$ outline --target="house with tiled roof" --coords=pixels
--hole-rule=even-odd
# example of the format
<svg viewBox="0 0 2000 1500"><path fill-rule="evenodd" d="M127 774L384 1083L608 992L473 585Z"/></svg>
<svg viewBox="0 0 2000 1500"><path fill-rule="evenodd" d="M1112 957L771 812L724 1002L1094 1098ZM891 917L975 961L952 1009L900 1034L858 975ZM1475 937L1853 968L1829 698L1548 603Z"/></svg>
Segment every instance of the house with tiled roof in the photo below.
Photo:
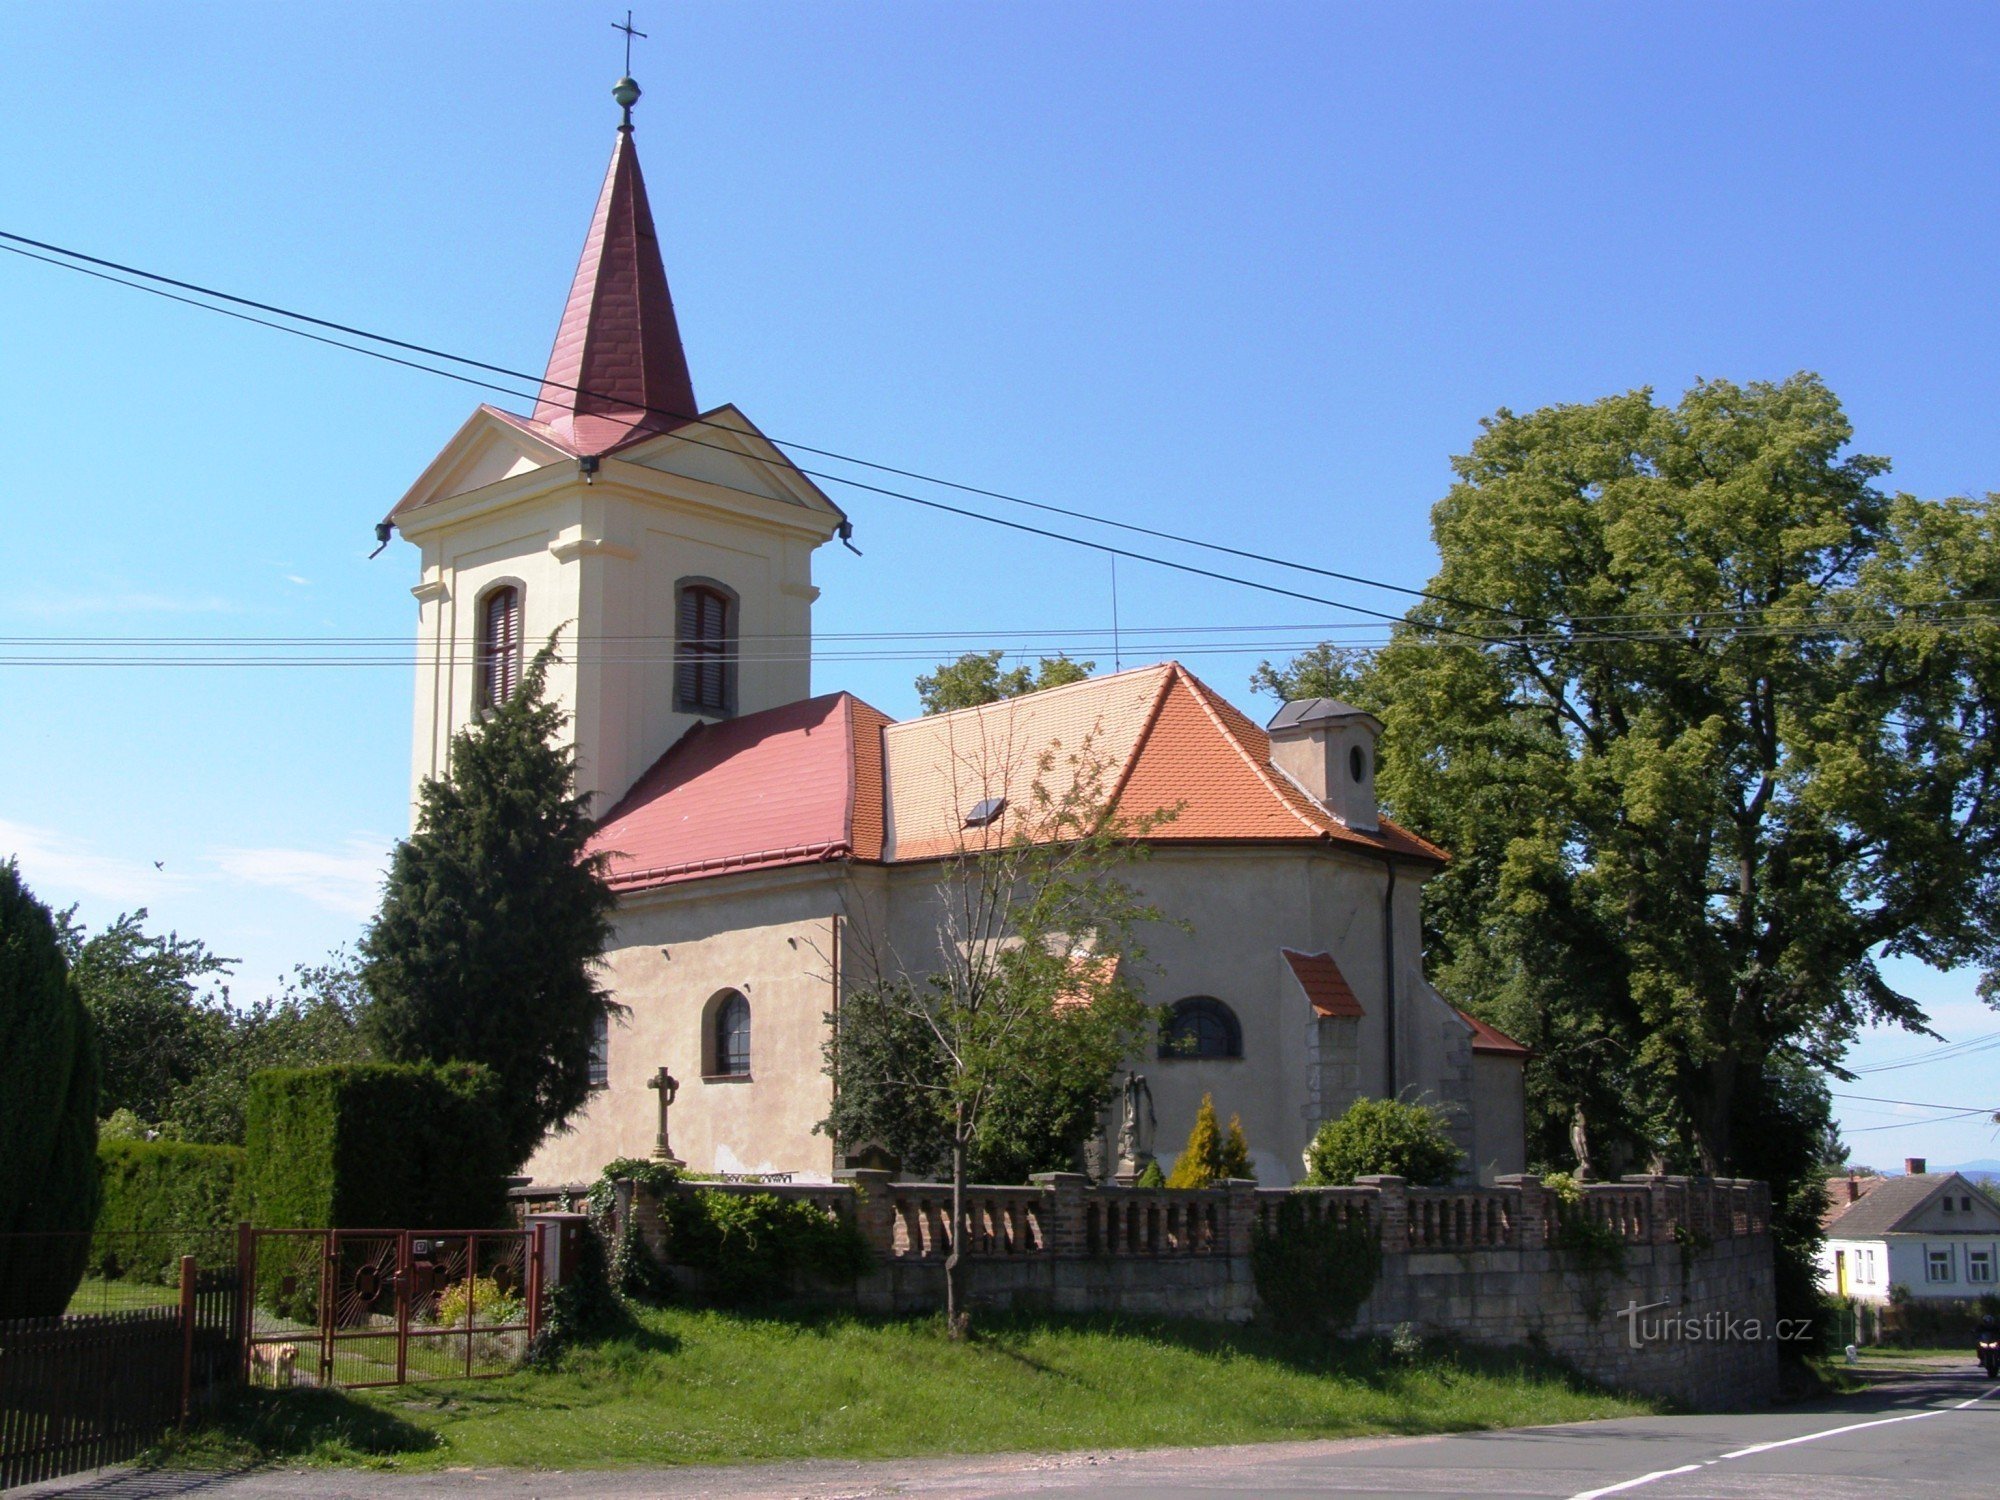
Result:
<svg viewBox="0 0 2000 1500"><path fill-rule="evenodd" d="M1887 1303L1893 1288L1902 1287L1915 1299L1967 1300L2000 1292L2000 1208L1960 1172L1928 1173L1923 1158L1910 1158L1900 1176L1838 1176L1828 1179L1822 1223L1826 1235L1818 1259L1820 1286L1827 1293L1864 1302Z"/></svg>
<svg viewBox="0 0 2000 1500"><path fill-rule="evenodd" d="M1020 831L1034 782L1073 776L1081 755L1118 812L1135 820L1165 813L1130 881L1174 922L1146 932L1147 972L1127 977L1161 1013L1172 1044L1132 1063L1148 1077L1164 1150L1183 1140L1203 1093L1243 1119L1260 1181L1288 1183L1315 1128L1363 1095L1427 1096L1451 1107L1471 1177L1522 1170L1524 1047L1445 1003L1424 979L1418 895L1448 855L1377 812L1374 718L1334 699L1290 703L1261 727L1182 665L1166 661L980 707L898 722L848 693L811 692L812 553L847 529L841 510L734 406L699 409L681 344L627 110L532 416L479 408L391 511L390 524L421 551L413 781L443 773L452 736L517 683L527 644L566 631L550 690L569 713L580 781L603 814L596 840L619 904L605 971L625 1014L600 1036L593 1101L527 1165L537 1182L576 1182L655 1145L659 1069L679 1078L671 1144L694 1169L825 1177L841 1164L842 1145L814 1132L831 1097L822 1059L828 1016L888 953L920 972L951 861L973 841L993 845Z"/></svg>

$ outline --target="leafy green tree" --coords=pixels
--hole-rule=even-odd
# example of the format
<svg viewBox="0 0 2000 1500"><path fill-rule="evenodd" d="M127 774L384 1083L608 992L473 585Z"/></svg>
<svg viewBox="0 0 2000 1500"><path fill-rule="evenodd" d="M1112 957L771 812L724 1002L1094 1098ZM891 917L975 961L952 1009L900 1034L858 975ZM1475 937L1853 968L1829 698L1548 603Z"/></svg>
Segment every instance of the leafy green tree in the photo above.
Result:
<svg viewBox="0 0 2000 1500"><path fill-rule="evenodd" d="M0 1319L60 1315L81 1277L100 1194L96 1158L98 1079L91 1020L77 993L62 948L58 923L21 880L16 862L0 864L0 1278ZM10 1234L75 1231L74 1241L9 1241Z"/></svg>
<svg viewBox="0 0 2000 1500"><path fill-rule="evenodd" d="M1999 621L1978 603L2000 595L2000 511L1993 498L1926 501L1881 490L1886 460L1849 451L1853 432L1835 396L1813 375L1771 384L1700 383L1670 406L1645 391L1489 419L1432 518L1441 564L1424 600L1375 660L1335 675L1386 726L1377 784L1394 814L1454 850L1455 863L1427 889L1426 918L1438 987L1531 1044L1532 1159L1590 1167L1657 1160L1722 1173L1758 1169L1788 1202L1816 1151L1799 1131L1773 1132L1774 1117L1804 1111L1862 1024L1925 1025L1920 1006L1888 985L1878 965L1885 954L1986 969L1989 997L2000 944ZM1816 1233L1799 1216L1784 1253L1803 1263ZM1268 675L1275 687L1327 663L1312 660Z"/></svg>
<svg viewBox="0 0 2000 1500"><path fill-rule="evenodd" d="M230 1023L227 986L213 983L230 975L237 961L216 955L202 941L146 931L147 910L123 914L97 934L86 933L71 908L56 918L59 937L74 982L96 1026L102 1074L102 1107L107 1114L125 1108L152 1125L173 1120L178 1093L216 1065L228 1050Z"/></svg>
<svg viewBox="0 0 2000 1500"><path fill-rule="evenodd" d="M1345 1185L1366 1174L1404 1176L1412 1185L1441 1186L1450 1183L1464 1155L1450 1135L1449 1122L1442 1108L1431 1104L1379 1098L1358 1098L1341 1117L1322 1123L1306 1151L1307 1186Z"/></svg>
<svg viewBox="0 0 2000 1500"><path fill-rule="evenodd" d="M397 1062L477 1061L500 1079L508 1144L517 1163L585 1103L589 1093L589 1054L593 1025L617 1009L598 981L598 958L609 935L613 897L601 877L605 857L586 848L593 826L576 786L573 749L558 742L565 716L545 695L553 642L536 654L514 696L454 737L448 778L431 778L421 786L416 829L395 851L381 910L361 942L362 977L370 997L366 1030L382 1058Z"/></svg>
<svg viewBox="0 0 2000 1500"><path fill-rule="evenodd" d="M278 996L225 1011L221 1044L202 1070L173 1092L166 1119L174 1134L187 1141L217 1144L242 1143L250 1076L265 1069L313 1067L374 1061L374 1051L365 1027L366 996L357 962L344 950L336 950L321 964L296 966Z"/></svg>
<svg viewBox="0 0 2000 1500"><path fill-rule="evenodd" d="M832 1110L819 1128L843 1144L880 1141L924 1161L942 1154L952 1187L952 1223L965 1225L964 1194L974 1165L984 1159L1008 1171L1069 1164L1110 1098L1115 1071L1135 1047L1148 1013L1122 976L1141 956L1133 930L1158 917L1117 875L1121 865L1144 854L1143 838L1165 817L1125 820L1110 807L1105 761L1088 743L1060 760L1054 748L1037 759L1030 793L1006 826L967 831L940 867L935 889L936 945L928 970L911 970L863 930L854 939L856 982L829 1020L826 1067L834 1082ZM968 1326L957 1234L946 1261L947 1325L960 1337Z"/></svg>
<svg viewBox="0 0 2000 1500"><path fill-rule="evenodd" d="M1086 679L1096 667L1094 661L1075 661L1060 652L1054 657L1042 657L1034 671L1023 664L1004 672L1000 666L1004 651L970 652L917 678L916 685L925 715L989 703Z"/></svg>

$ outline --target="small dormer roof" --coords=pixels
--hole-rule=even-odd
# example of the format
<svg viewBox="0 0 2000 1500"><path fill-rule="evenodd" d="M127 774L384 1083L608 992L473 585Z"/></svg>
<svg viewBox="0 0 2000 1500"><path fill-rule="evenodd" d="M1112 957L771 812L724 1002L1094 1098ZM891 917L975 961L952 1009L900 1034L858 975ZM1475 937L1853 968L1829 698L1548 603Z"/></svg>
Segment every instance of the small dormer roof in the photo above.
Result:
<svg viewBox="0 0 2000 1500"><path fill-rule="evenodd" d="M1379 729L1380 721L1369 712L1339 699L1316 697L1287 701L1267 724L1267 731L1273 733L1359 718L1367 720Z"/></svg>

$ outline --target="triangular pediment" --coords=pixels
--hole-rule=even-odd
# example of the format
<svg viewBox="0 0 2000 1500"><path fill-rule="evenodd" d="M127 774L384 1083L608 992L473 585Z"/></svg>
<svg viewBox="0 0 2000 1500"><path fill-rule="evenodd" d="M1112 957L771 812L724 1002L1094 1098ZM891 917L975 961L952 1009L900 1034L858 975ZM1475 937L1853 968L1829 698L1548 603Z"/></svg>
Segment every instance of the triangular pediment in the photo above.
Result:
<svg viewBox="0 0 2000 1500"><path fill-rule="evenodd" d="M483 406L474 413L432 461L389 514L393 517L427 504L467 494L503 480L573 458L564 449L528 430L522 420Z"/></svg>
<svg viewBox="0 0 2000 1500"><path fill-rule="evenodd" d="M669 432L646 437L616 451L616 457L622 461L838 516L845 513L737 408L727 404Z"/></svg>

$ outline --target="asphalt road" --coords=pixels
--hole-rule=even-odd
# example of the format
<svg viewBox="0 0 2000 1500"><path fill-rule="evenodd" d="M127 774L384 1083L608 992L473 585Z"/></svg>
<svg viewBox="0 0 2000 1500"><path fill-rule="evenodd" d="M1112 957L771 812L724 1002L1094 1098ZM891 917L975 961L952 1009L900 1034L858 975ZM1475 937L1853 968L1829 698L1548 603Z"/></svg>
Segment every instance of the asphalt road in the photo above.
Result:
<svg viewBox="0 0 2000 1500"><path fill-rule="evenodd" d="M1125 1500L1170 1496L1501 1496L1575 1500L1631 1495L1637 1500L1728 1500L1732 1497L1812 1496L1812 1500L1929 1500L1933 1497L2000 1497L2000 1391L1967 1362L1963 1371L1919 1371L1858 1396L1752 1414L1649 1418L1438 1437L1256 1445L1238 1447L856 1463L825 1461L756 1467L591 1471L462 1470L432 1473L267 1470L227 1475L123 1472L41 1486L16 1494L126 1500L195 1496L207 1500L436 1500L467 1495L493 1500L698 1500L767 1496L836 1500L881 1496L943 1496L963 1500L1082 1492Z"/></svg>

